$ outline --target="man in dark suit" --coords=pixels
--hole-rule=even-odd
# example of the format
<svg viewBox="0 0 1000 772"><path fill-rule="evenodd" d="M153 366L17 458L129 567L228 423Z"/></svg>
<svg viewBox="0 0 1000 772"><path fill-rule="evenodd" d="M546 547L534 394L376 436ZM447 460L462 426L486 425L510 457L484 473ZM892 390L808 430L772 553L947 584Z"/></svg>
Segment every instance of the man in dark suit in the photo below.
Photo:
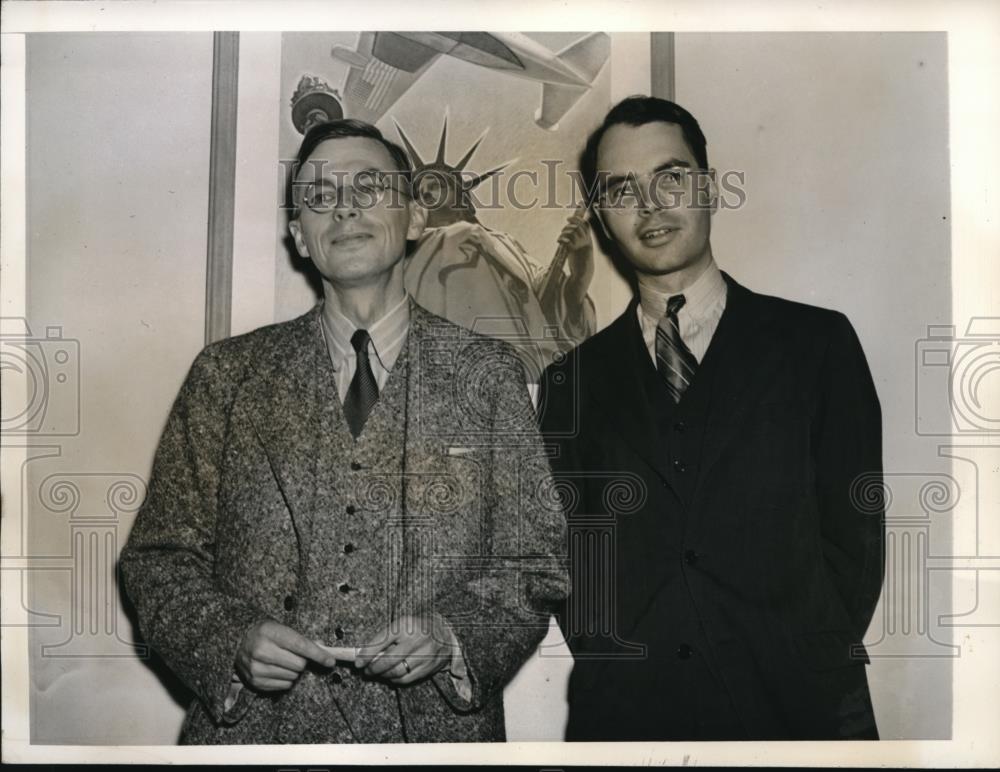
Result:
<svg viewBox="0 0 1000 772"><path fill-rule="evenodd" d="M845 315L751 292L717 269L709 240L717 191L700 126L686 110L666 100L634 96L615 106L589 140L581 159L584 182L597 193L592 220L601 246L634 274L637 294L621 317L545 372L539 406L543 432L554 449L552 463L568 514L573 595L559 620L575 658L569 689L568 740L877 739L861 642L880 594L883 572L880 407L861 346Z"/></svg>

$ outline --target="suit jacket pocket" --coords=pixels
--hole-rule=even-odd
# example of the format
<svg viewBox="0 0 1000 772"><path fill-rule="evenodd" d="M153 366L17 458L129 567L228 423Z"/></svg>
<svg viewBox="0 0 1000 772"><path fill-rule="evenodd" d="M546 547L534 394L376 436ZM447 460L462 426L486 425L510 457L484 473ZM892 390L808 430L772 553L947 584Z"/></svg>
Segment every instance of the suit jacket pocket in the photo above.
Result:
<svg viewBox="0 0 1000 772"><path fill-rule="evenodd" d="M825 630L798 634L794 639L794 644L802 662L807 669L818 671L830 670L853 665L870 663L864 645L855 640L853 633L845 630Z"/></svg>

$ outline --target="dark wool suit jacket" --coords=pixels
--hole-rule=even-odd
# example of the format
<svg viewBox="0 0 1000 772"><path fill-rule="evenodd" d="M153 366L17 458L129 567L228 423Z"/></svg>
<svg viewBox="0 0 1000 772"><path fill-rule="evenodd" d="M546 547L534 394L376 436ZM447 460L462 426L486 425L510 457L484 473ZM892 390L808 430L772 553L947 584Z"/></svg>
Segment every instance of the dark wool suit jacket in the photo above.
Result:
<svg viewBox="0 0 1000 772"><path fill-rule="evenodd" d="M752 293L727 276L728 304L692 385L677 406L670 401L643 342L634 301L616 321L544 373L540 407L543 434L554 448L553 469L568 511L572 594L560 620L576 660L570 683L568 739L651 739L676 737L665 722L692 698L678 681L662 675L673 667L675 625L696 625L705 660L730 698L742 728L733 737L807 739L876 736L864 665L868 658L860 644L879 597L884 570L880 407L862 349L848 320L840 313Z"/></svg>
<svg viewBox="0 0 1000 772"><path fill-rule="evenodd" d="M332 366L319 324L320 305L300 318L211 345L197 357L173 407L156 454L149 490L120 562L128 593L135 603L143 636L195 694L181 738L186 743L491 741L504 739L502 689L544 636L551 612L566 595L563 515L550 498L551 478L517 355L505 344L469 333L413 304L407 344L390 379L405 377L405 436L368 436L363 463L341 449L354 441L336 439L345 429ZM397 593L412 600L419 588L427 597L408 611L435 611L448 619L460 642L473 687L471 701L461 699L446 671L406 688L364 682L348 668L342 678L307 669L289 692L259 694L244 688L234 706L226 706L237 646L251 625L268 616L311 636L332 635L332 618L346 601L335 585L315 582L305 562L313 543L344 514L342 481L374 469L388 453L404 458L405 480L395 473L381 474L364 493L368 501L387 503L393 522L375 519L376 504L348 508L354 518L372 517L368 536L358 527L358 550L348 557L332 549L321 556L324 561L385 561L386 575L402 565ZM398 554L392 554L388 535L393 527L406 535ZM378 586L351 602L383 602ZM368 615L388 622L381 605ZM400 489L406 506L391 509Z"/></svg>

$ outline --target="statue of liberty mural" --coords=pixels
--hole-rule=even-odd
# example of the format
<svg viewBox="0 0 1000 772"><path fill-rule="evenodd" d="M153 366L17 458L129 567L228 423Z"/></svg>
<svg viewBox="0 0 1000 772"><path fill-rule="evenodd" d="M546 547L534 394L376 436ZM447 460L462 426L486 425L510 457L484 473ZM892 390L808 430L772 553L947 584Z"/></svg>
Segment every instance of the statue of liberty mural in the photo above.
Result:
<svg viewBox="0 0 1000 772"><path fill-rule="evenodd" d="M575 211L558 237L555 253L547 269L540 267L513 236L487 227L479 221L470 191L505 168L506 164L475 176L464 171L483 138L478 139L458 161L450 165L445 159L447 124L446 117L434 161L426 163L398 123L396 127L414 165L414 193L428 209L427 227L405 265L406 288L421 306L471 330L507 340L520 352L529 382L537 380L542 370L558 355L594 334L596 323L594 303L587 293L595 269L590 231L583 210Z"/></svg>

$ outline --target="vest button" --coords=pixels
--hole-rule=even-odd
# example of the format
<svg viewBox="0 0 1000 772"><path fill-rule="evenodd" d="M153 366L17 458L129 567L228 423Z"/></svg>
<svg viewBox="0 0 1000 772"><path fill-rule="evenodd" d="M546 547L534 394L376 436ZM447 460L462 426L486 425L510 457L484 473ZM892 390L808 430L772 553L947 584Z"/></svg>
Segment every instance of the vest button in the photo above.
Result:
<svg viewBox="0 0 1000 772"><path fill-rule="evenodd" d="M294 610L296 604L295 599L292 595L286 595L283 601L283 606L286 611L290 611Z"/></svg>
<svg viewBox="0 0 1000 772"><path fill-rule="evenodd" d="M334 634L337 640L343 640L345 633L343 627L338 625L334 630Z"/></svg>
<svg viewBox="0 0 1000 772"><path fill-rule="evenodd" d="M343 550L345 554L351 554L355 550L355 546L351 543L344 544Z"/></svg>
<svg viewBox="0 0 1000 772"><path fill-rule="evenodd" d="M678 646L676 653L678 658L684 660L688 659L691 657L693 650L691 646L683 643Z"/></svg>
<svg viewBox="0 0 1000 772"><path fill-rule="evenodd" d="M679 473L684 473L687 468L685 464L679 460L673 460L673 468Z"/></svg>
<svg viewBox="0 0 1000 772"><path fill-rule="evenodd" d="M699 555L693 550L689 549L684 552L683 559L686 564L692 566L696 565L699 559Z"/></svg>
<svg viewBox="0 0 1000 772"><path fill-rule="evenodd" d="M350 515L354 515L356 512L356 507L353 505L348 505L345 509L346 514Z"/></svg>
<svg viewBox="0 0 1000 772"><path fill-rule="evenodd" d="M678 421L673 424L673 429L677 432L681 433L687 428L687 424L683 421Z"/></svg>
<svg viewBox="0 0 1000 772"><path fill-rule="evenodd" d="M343 679L342 675L336 672L330 673L330 680L333 684L338 685L342 683Z"/></svg>
<svg viewBox="0 0 1000 772"><path fill-rule="evenodd" d="M360 462L356 461L352 461L350 464L350 468L355 471L361 470L362 466Z"/></svg>

